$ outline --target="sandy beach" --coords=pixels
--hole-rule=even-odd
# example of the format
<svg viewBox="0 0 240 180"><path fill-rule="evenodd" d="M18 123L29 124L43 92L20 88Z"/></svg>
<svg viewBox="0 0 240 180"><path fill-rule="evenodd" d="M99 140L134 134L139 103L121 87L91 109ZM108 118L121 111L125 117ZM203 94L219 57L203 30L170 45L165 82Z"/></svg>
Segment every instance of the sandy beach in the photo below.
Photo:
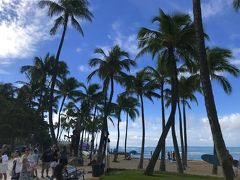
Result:
<svg viewBox="0 0 240 180"><path fill-rule="evenodd" d="M199 161L195 160L193 161L188 161L188 166L184 172L188 174L200 175L207 176L212 176L223 177L221 167L218 168L218 175L212 175L212 165L207 163L203 161ZM121 157L119 158L119 162L112 162L112 157L110 157L110 168L117 169L137 169L138 163L139 163L139 159L124 160L123 157ZM166 160L166 171L169 172L177 172L177 169L176 162L173 162ZM158 160L155 167L155 171L159 171L160 161L161 160ZM144 162L144 170L147 166L149 161L149 159L145 159Z"/></svg>
<svg viewBox="0 0 240 180"><path fill-rule="evenodd" d="M208 176L223 177L221 167L218 167L218 174L216 175L212 175L212 165L207 163L203 161L193 160L195 161L189 160L188 162L188 166L184 172L184 173L188 174L197 175ZM114 169L118 169L125 170L123 169L130 170L136 170L139 162L139 159L124 160L124 156L119 156L119 161L117 162L113 162L113 156L109 156L108 165L109 168ZM95 180L100 179L96 177L92 177L92 167L88 166L89 160L86 156L84 159L84 166L78 167L79 169L83 169L85 173L85 179L88 180ZM169 172L177 172L177 169L176 162L173 162L166 160L166 171ZM159 171L159 168L160 162L158 159L155 169L155 171ZM148 165L149 159L145 159L144 162L144 169ZM40 177L41 173L41 163L38 167L38 171L39 177ZM9 170L11 167L11 160L9 163ZM238 174L240 174L240 169L238 169ZM51 176L52 172L50 169L50 174ZM10 177L8 174L8 179L10 179ZM240 180L240 177L236 178ZM42 178L38 178L39 179L41 179Z"/></svg>

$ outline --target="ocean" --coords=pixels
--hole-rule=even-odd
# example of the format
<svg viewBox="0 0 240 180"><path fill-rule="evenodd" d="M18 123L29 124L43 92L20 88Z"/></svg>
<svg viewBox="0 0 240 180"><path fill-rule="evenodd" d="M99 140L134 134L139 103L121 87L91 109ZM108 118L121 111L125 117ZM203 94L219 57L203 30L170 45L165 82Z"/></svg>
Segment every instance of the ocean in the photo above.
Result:
<svg viewBox="0 0 240 180"><path fill-rule="evenodd" d="M188 160L201 160L201 155L206 154L213 154L213 147L208 147L198 146L200 147L194 146L189 146L188 149ZM228 149L230 153L233 157L234 159L239 160L240 158L240 147L228 147ZM140 158L141 147L127 147L127 152L134 151L138 152L138 154L134 155L131 156L134 158ZM149 159L150 159L151 155L151 151L153 154L155 147L145 147L144 158ZM166 154L170 151L174 151L174 148L172 147L167 146L166 149ZM119 152L124 152L124 148L123 147L119 147ZM180 148L179 150L181 150ZM167 155L166 156L167 158Z"/></svg>

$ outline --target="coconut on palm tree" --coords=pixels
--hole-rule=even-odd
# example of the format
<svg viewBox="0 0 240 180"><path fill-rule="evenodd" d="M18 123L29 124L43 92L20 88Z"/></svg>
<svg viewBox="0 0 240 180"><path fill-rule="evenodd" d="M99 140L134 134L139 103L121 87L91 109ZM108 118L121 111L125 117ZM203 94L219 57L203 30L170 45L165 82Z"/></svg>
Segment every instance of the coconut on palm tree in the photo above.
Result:
<svg viewBox="0 0 240 180"><path fill-rule="evenodd" d="M177 102L178 98L178 83L177 78L178 74L177 69L177 61L182 60L188 65L191 65L192 61L191 57L195 54L195 35L193 25L190 16L186 14L175 14L171 16L166 14L161 10L159 16L153 18L152 22L157 23L157 30L152 30L147 28L143 28L139 31L138 35L139 43L139 47L142 48L140 54L150 53L154 56L160 53L166 56L167 61L167 65L170 70L171 80L171 100L172 98L171 107L171 112L167 123L158 142L157 146L149 163L146 169L145 174L150 175L152 174L159 155L160 153L169 130L172 126L174 122ZM178 172L183 173L183 170L179 152L178 153L178 148L175 144L174 148L176 153Z"/></svg>
<svg viewBox="0 0 240 180"><path fill-rule="evenodd" d="M51 82L50 98L49 103L49 122L52 139L56 142L56 138L53 127L52 128L53 123L52 118L53 113L52 108L54 95L54 91L56 80L57 73L58 69L57 69L64 40L67 29L70 20L71 25L76 29L83 35L83 31L81 26L79 20L84 20L91 21L93 16L91 12L89 10L89 4L87 0L58 0L58 2L51 0L42 0L38 3L41 8L48 7L48 16L53 17L56 15L58 16L55 20L55 21L54 25L50 31L50 35L55 35L57 30L61 27L63 27L63 31L61 37L56 56L56 60L53 67L53 74Z"/></svg>
<svg viewBox="0 0 240 180"><path fill-rule="evenodd" d="M193 7L194 21L196 33L196 37L198 54L198 59L200 63L200 78L202 85L206 108L209 121L216 150L219 161L222 166L223 172L225 179L229 180L233 180L234 178L234 172L232 166L232 164L230 159L229 152L227 151L225 143L222 135L221 128L219 122L216 108L213 93L211 84L210 79L210 75L207 60L207 56L205 47L204 34L202 21L201 4L201 0L193 0Z"/></svg>
<svg viewBox="0 0 240 180"><path fill-rule="evenodd" d="M97 66L98 68L91 73L88 77L88 81L89 80L95 75L97 75L103 82L103 91L105 100L104 101L104 111L103 115L104 119L101 135L98 153L98 163L102 163L104 154L104 149L106 149L106 142L108 138L108 134L107 117L109 116L110 112L110 105L111 105L114 92L114 81L119 82L123 82L125 77L127 77L127 75L124 71L124 70L129 72L131 66L135 66L136 64L137 63L129 58L129 54L121 49L118 45L117 45L112 48L112 49L107 52L109 53L105 53L103 49L99 48L95 49L95 53L103 57L101 58L94 58L90 60L89 64L92 68L93 67ZM108 99L108 90L110 87L110 94Z"/></svg>

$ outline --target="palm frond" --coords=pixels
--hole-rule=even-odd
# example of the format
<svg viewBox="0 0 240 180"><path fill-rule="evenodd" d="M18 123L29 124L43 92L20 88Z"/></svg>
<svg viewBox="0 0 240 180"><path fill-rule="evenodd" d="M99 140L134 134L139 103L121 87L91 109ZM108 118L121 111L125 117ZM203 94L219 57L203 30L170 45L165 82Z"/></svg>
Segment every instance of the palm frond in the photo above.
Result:
<svg viewBox="0 0 240 180"><path fill-rule="evenodd" d="M78 30L76 31L79 31L83 37L84 35L84 33L82 28L80 24L75 18L72 14L71 19L71 23L74 28Z"/></svg>

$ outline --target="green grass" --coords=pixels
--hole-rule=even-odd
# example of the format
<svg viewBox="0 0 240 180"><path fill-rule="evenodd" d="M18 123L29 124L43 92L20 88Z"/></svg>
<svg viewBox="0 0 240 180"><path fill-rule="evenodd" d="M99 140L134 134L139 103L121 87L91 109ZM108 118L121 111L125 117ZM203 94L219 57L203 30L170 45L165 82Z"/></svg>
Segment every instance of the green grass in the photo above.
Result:
<svg viewBox="0 0 240 180"><path fill-rule="evenodd" d="M131 180L160 180L158 179L165 180L221 180L224 178L210 177L203 176L187 175L181 175L174 173L159 173L155 174L152 176L145 176L143 173L143 171L113 171L108 174L108 175L101 177L101 180L124 180L122 179Z"/></svg>

